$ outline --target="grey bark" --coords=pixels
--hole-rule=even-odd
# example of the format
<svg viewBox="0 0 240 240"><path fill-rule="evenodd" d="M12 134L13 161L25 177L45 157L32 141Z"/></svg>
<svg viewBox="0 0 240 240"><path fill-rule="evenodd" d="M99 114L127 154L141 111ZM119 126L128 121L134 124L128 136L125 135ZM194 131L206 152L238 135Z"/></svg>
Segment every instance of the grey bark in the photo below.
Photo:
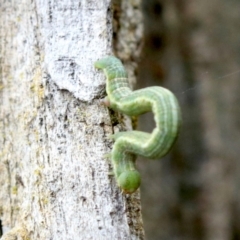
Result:
<svg viewBox="0 0 240 240"><path fill-rule="evenodd" d="M112 143L107 136L114 131L108 111L98 100L104 96L105 77L93 67L93 62L112 51L112 12L110 0L92 1L45 1L41 0L29 1L1 1L0 18L1 55L0 104L0 216L5 234L2 239L122 239L143 239L143 231L141 217L139 191L131 196L122 194L113 177L108 174L111 170L111 162L104 157L111 149ZM118 124L115 128L124 128Z"/></svg>
<svg viewBox="0 0 240 240"><path fill-rule="evenodd" d="M138 70L137 68L142 48L143 42L143 17L141 9L142 5L141 6L142 0L135 0L131 1L125 0L113 0L114 11L113 16L114 14L113 31L114 35L113 42L115 55L117 55L124 63L126 67L128 74L128 78L133 88L136 84L136 77Z"/></svg>

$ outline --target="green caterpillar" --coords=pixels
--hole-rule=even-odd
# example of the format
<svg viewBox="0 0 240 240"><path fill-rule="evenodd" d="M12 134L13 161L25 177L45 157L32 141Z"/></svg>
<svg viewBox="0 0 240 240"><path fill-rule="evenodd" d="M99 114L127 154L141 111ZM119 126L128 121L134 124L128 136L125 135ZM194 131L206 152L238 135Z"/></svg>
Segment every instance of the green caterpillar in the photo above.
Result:
<svg viewBox="0 0 240 240"><path fill-rule="evenodd" d="M160 158L167 154L175 141L178 135L181 119L179 105L174 95L168 90L164 88L155 86L146 88L140 90L132 91L129 86L126 72L120 60L113 56L109 56L96 62L95 63L95 67L103 70L107 78L106 87L108 106L129 116L136 116L151 111L153 112L156 126L152 133L147 133L139 131L134 131L120 132L113 135L115 142L111 153L111 157L114 173L117 183L122 190L127 193L132 193L136 191L140 185L141 180L139 172L136 170L135 165L136 156L139 155L148 158L155 159Z"/></svg>

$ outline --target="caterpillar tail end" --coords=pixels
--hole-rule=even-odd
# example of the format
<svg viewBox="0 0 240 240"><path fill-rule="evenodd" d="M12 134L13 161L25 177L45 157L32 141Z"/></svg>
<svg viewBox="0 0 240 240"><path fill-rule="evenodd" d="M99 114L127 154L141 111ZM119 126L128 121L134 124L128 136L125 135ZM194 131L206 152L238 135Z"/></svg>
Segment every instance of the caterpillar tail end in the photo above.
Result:
<svg viewBox="0 0 240 240"><path fill-rule="evenodd" d="M139 187L141 183L141 180L139 172L135 170L128 170L130 171L126 171L120 174L119 178L118 176L118 181L117 181L119 186L122 190L124 193L131 194L135 192Z"/></svg>

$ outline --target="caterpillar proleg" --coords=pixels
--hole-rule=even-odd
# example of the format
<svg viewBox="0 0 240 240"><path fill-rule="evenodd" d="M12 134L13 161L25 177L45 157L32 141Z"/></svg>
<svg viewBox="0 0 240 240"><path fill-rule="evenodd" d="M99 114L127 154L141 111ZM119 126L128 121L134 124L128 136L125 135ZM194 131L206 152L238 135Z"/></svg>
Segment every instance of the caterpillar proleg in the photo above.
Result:
<svg viewBox="0 0 240 240"><path fill-rule="evenodd" d="M107 100L111 108L129 116L137 116L144 113L152 111L153 113L156 126L152 133L147 133L139 131L133 131L119 132L113 135L113 139L115 140L111 154L111 159L115 176L117 183L122 190L127 193L132 193L136 191L140 185L140 175L135 166L135 161L137 155L152 159L157 159L162 157L167 154L178 136L181 120L180 110L177 99L175 97L170 91L164 88L156 86L140 89L141 90L132 91L129 85L126 72L123 65L120 60L113 56L108 56L96 62L95 63L95 67L103 70L107 78L106 86Z"/></svg>

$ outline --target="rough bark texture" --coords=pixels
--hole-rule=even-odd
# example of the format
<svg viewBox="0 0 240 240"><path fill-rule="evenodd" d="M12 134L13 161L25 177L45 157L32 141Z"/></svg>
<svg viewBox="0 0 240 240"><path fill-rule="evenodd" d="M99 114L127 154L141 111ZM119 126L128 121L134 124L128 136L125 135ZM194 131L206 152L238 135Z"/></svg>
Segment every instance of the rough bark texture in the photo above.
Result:
<svg viewBox="0 0 240 240"><path fill-rule="evenodd" d="M138 63L142 48L143 32L143 17L141 9L141 0L131 0L133 1L125 0L113 0L114 12L114 20L113 24L114 42L113 41L115 55L119 57L123 61L126 66L128 73L128 77L130 82L132 86L135 86L136 82L137 63Z"/></svg>
<svg viewBox="0 0 240 240"><path fill-rule="evenodd" d="M100 104L98 99L104 96L105 79L102 73L96 71L93 66L94 61L111 52L112 29L111 25L112 17L111 4L109 0L93 1L86 0L76 1L46 1L42 0L28 1L4 1L0 5L1 70L0 89L0 215L5 235L2 239L11 239L15 237L23 239L143 239L139 192L130 196L122 194L114 179L107 174L111 171L111 163L103 156L111 150L112 142L106 137L113 132L113 128L108 109Z"/></svg>
<svg viewBox="0 0 240 240"><path fill-rule="evenodd" d="M239 82L239 61L240 57L239 42L240 3L236 1L217 0L213 1L197 1L173 0L169 1L155 0L145 0L143 6L145 17L145 45L140 66L140 86L153 85L162 85L167 87L175 93L179 99L183 115L183 124L179 139L170 155L158 162L142 162L141 167L143 177L142 190L143 214L147 239L155 240L171 240L175 239L192 240L233 240L240 239L239 186L240 167L239 160L239 147L240 143L239 126L240 113L239 102L240 87ZM146 121L141 124L142 128L148 125ZM148 129L152 127L150 122Z"/></svg>

